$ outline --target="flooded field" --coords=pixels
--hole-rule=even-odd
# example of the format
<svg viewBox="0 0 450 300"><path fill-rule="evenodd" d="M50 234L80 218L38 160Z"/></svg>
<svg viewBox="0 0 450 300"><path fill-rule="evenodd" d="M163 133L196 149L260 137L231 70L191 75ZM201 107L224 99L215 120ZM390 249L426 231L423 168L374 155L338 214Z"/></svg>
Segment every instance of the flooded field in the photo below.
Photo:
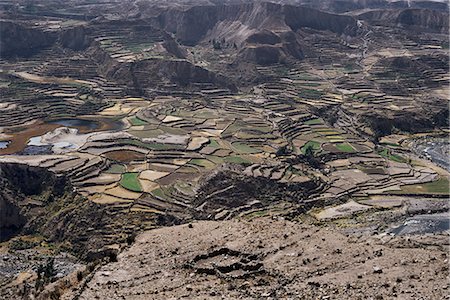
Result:
<svg viewBox="0 0 450 300"><path fill-rule="evenodd" d="M391 233L395 235L402 235L421 234L438 233L450 230L450 226L449 213L440 213L438 214L433 214L417 215L413 217L408 218L403 224L391 230Z"/></svg>
<svg viewBox="0 0 450 300"><path fill-rule="evenodd" d="M8 141L0 141L0 149L6 149L8 146L10 142Z"/></svg>
<svg viewBox="0 0 450 300"><path fill-rule="evenodd" d="M46 123L51 124L53 124L62 126L66 127L83 129L90 130L94 130L98 129L101 125L99 122L91 120L74 118L69 118L71 119L63 119L53 120Z"/></svg>
<svg viewBox="0 0 450 300"><path fill-rule="evenodd" d="M11 129L5 132L6 134L11 135L9 139L10 143L4 148L0 147L0 155L14 154L21 151L25 149L29 140L33 137L42 135L61 126L54 124L44 124L34 124L24 127Z"/></svg>
<svg viewBox="0 0 450 300"><path fill-rule="evenodd" d="M0 155L6 155L22 153L24 150L26 155L35 154L40 154L47 153L48 149L45 148L29 147L28 144L33 138L41 136L60 127L68 127L77 129L79 133L88 133L98 131L118 130L122 128L123 124L118 120L107 118L102 118L98 120L93 120L86 118L62 118L64 119L59 119L36 123L26 126L15 128L11 128L4 133L10 136L7 141L0 141Z"/></svg>
<svg viewBox="0 0 450 300"><path fill-rule="evenodd" d="M442 139L436 139L420 141L415 144L415 151L416 153L429 159L438 165L450 171L450 163L449 159L450 155L450 143L448 139Z"/></svg>

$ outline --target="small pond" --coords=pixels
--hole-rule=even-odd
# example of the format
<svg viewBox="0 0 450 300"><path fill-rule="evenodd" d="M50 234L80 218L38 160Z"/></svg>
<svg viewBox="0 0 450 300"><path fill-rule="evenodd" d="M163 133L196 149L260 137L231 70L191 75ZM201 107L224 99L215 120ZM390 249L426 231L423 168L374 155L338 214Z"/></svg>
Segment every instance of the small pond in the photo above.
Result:
<svg viewBox="0 0 450 300"><path fill-rule="evenodd" d="M0 141L0 149L6 149L10 143L10 141Z"/></svg>
<svg viewBox="0 0 450 300"><path fill-rule="evenodd" d="M448 213L439 213L437 214L431 214L417 215L409 218L401 225L392 229L389 233L396 235L426 234L429 233L437 233L447 231L450 229L450 222Z"/></svg>

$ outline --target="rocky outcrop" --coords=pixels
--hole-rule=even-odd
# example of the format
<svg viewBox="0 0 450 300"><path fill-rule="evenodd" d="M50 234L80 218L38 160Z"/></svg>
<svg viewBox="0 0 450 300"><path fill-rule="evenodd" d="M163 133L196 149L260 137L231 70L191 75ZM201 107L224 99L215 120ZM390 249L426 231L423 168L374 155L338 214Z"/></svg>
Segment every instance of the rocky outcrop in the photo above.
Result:
<svg viewBox="0 0 450 300"><path fill-rule="evenodd" d="M259 207L267 207L276 203L283 199L299 204L305 205L305 208L310 208L313 202L307 203L304 200L315 191L321 188L320 181L314 181L312 180L301 183L282 183L269 178L246 176L236 170L223 168L225 169L210 174L204 177L193 202L198 212L197 218L213 218L220 219L221 212L230 217L250 208Z"/></svg>
<svg viewBox="0 0 450 300"><path fill-rule="evenodd" d="M0 58L23 57L30 56L51 45L55 42L57 37L55 33L45 32L38 29L26 27L17 23L6 21L0 21Z"/></svg>
<svg viewBox="0 0 450 300"><path fill-rule="evenodd" d="M3 241L19 233L37 210L40 205L47 201L53 201L54 197L59 197L63 194L66 187L66 183L64 179L42 169L16 164L0 164L0 240ZM34 198L31 202L27 200Z"/></svg>
<svg viewBox="0 0 450 300"><path fill-rule="evenodd" d="M188 54L187 55L187 51L181 47L180 46L173 38L167 38L162 44L166 51L177 58L182 59L186 59Z"/></svg>
<svg viewBox="0 0 450 300"><path fill-rule="evenodd" d="M264 44L273 45L277 44L281 42L281 40L280 36L279 36L273 32L268 30L262 30L262 31L254 33L247 38L246 42L252 44Z"/></svg>
<svg viewBox="0 0 450 300"><path fill-rule="evenodd" d="M253 62L260 65L268 65L277 63L284 62L286 58L286 56L283 51L282 48L270 45L260 45L258 46L253 46L244 48L241 52L239 56L240 60L246 61Z"/></svg>
<svg viewBox="0 0 450 300"><path fill-rule="evenodd" d="M303 58L303 53L301 45L296 34L291 31L275 32L265 30L252 34L245 42L243 48L238 55L237 62L252 62L261 65L267 65L286 62L288 58L292 58L299 59Z"/></svg>
<svg viewBox="0 0 450 300"><path fill-rule="evenodd" d="M383 114L375 112L361 115L360 120L364 123L368 124L377 137L387 136L397 131L412 133L416 133L428 131L438 128L448 126L448 121L449 109L441 105L441 107L431 107L420 109L416 112L412 113L412 112L405 114L401 112L395 113L383 113Z"/></svg>
<svg viewBox="0 0 450 300"><path fill-rule="evenodd" d="M86 49L91 43L91 38L88 36L86 28L83 26L79 26L62 31L59 37L59 41L61 42L62 46L74 50L78 51Z"/></svg>
<svg viewBox="0 0 450 300"><path fill-rule="evenodd" d="M14 195L9 191L3 190L0 195L0 242L7 240L19 232L24 225L26 221L25 217L20 213L20 208L11 200Z"/></svg>
<svg viewBox="0 0 450 300"><path fill-rule="evenodd" d="M144 223L151 223L160 226L180 224L180 220L170 215L166 215L155 218L153 215L145 213L128 214L124 211L117 211L114 207L96 204L73 192L71 183L63 176L58 176L44 168L32 167L23 164L3 163L0 166L0 225L1 241L7 240L16 235L41 235L51 242L71 245L68 249L78 256L87 260L93 260L100 259L109 253L103 247L110 244L125 243L127 238L141 229ZM128 229L124 231L123 224L127 224Z"/></svg>
<svg viewBox="0 0 450 300"><path fill-rule="evenodd" d="M393 237L387 242L377 235L361 237L344 232L322 223L317 227L304 222L291 222L275 215L268 217L218 222L208 221L153 230L137 237L136 243L118 257L118 261L101 267L83 287L77 299L83 300L100 299L120 300L131 294L134 299L311 299L347 299L370 298L366 295L378 295L378 299L393 299L394 295L412 293L410 285L414 284L414 292L418 299L427 297L432 293L437 300L448 295L445 289L433 287L446 285L448 273L447 250L436 246L438 238L444 244L445 236L421 238L413 235L406 238ZM395 281L403 283L395 285L396 289L386 288L387 284Z"/></svg>

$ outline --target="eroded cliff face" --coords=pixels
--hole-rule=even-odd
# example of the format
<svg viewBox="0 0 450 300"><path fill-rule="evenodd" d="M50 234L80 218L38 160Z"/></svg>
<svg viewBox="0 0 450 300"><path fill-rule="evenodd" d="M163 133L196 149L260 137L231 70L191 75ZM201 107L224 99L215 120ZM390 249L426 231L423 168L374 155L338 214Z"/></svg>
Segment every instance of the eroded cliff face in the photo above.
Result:
<svg viewBox="0 0 450 300"><path fill-rule="evenodd" d="M356 20L353 17L344 15L336 15L305 7L291 6L287 5L282 7L282 9L286 24L294 31L306 27L318 30L327 30L339 34L344 34L352 36L356 34L357 26Z"/></svg>
<svg viewBox="0 0 450 300"><path fill-rule="evenodd" d="M297 32L303 28L309 28L317 30L326 30L339 35L346 35L355 36L357 29L356 20L350 16L337 15L320 11L310 8L262 2L248 4L207 6L196 6L185 10L171 9L161 13L157 19L157 23L165 30L174 34L182 44L190 46L218 41L234 46L240 51L237 61L249 61L257 64L264 65L285 62L287 58L301 59L303 55L300 42L298 41Z"/></svg>
<svg viewBox="0 0 450 300"><path fill-rule="evenodd" d="M365 20L375 25L378 24L390 24L408 29L427 31L442 33L448 33L449 29L449 15L448 11L442 10L436 10L415 8L413 9L391 10L375 10L364 13L358 16L359 19Z"/></svg>
<svg viewBox="0 0 450 300"><path fill-rule="evenodd" d="M88 35L87 29L83 26L79 26L71 28L62 31L59 37L59 40L64 47L74 50L78 51L86 49L91 44L92 40Z"/></svg>
<svg viewBox="0 0 450 300"><path fill-rule="evenodd" d="M430 103L430 107L419 109L418 112L405 114L401 112L380 114L375 112L361 115L360 120L364 123L368 124L377 137L386 136L398 131L412 133L416 133L428 131L448 125L448 118L449 110L439 103L433 104Z"/></svg>
<svg viewBox="0 0 450 300"><path fill-rule="evenodd" d="M183 44L192 46L204 40L214 38L219 39L223 38L230 42L240 45L249 37L256 32L263 30L275 31L297 30L304 27L320 30L328 30L340 34L355 35L357 26L356 20L351 17L332 14L309 8L269 3L251 3L253 4L206 6L197 6L183 11L172 9L161 14L158 18L160 26L166 30L174 33Z"/></svg>
<svg viewBox="0 0 450 300"><path fill-rule="evenodd" d="M246 39L244 47L241 50L238 55L237 62L252 62L261 65L267 65L279 63L285 63L289 58L300 59L304 58L301 42L296 34L291 31L286 31L274 33L274 32L267 30L262 30L264 31L257 32L251 35Z"/></svg>
<svg viewBox="0 0 450 300"><path fill-rule="evenodd" d="M398 24L405 26L418 27L423 28L434 31L445 33L449 31L449 14L447 13L433 10L423 9L408 9L402 11L398 16L396 20Z"/></svg>
<svg viewBox="0 0 450 300"><path fill-rule="evenodd" d="M0 57L4 59L14 57L25 57L30 56L51 45L56 41L57 35L53 33L45 32L38 29L26 27L19 24L7 21L0 21Z"/></svg>
<svg viewBox="0 0 450 300"><path fill-rule="evenodd" d="M24 228L28 221L32 219L34 215L39 213L40 209L45 203L50 202L63 195L66 188L66 182L63 177L59 177L43 169L17 164L0 164L0 241L5 240L16 234L20 233Z"/></svg>
<svg viewBox="0 0 450 300"><path fill-rule="evenodd" d="M170 216L156 217L145 213L137 213L129 214L123 211L118 211L112 207L96 204L75 193L68 179L63 176L58 176L44 168L32 167L23 164L3 163L0 166L0 230L2 242L18 235L35 235L44 237L48 242L69 244L68 250L82 259L91 261L110 255L111 251L103 246L118 243L126 243L127 238L142 229L144 223L156 224L160 226L178 224L182 221ZM127 223L127 229L122 228Z"/></svg>

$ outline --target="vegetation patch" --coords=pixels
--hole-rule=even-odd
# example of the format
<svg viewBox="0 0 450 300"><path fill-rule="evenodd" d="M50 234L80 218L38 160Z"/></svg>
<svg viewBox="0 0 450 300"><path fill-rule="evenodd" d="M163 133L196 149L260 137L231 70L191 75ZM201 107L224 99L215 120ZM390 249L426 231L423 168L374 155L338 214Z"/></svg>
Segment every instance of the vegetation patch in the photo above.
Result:
<svg viewBox="0 0 450 300"><path fill-rule="evenodd" d="M311 119L307 121L304 122L305 125L316 125L323 124L322 120L317 118L315 119Z"/></svg>
<svg viewBox="0 0 450 300"><path fill-rule="evenodd" d="M324 94L322 91L311 89L304 89L297 95L300 97L316 99L320 98Z"/></svg>
<svg viewBox="0 0 450 300"><path fill-rule="evenodd" d="M202 167L207 168L209 169L214 167L216 165L210 161L206 159L192 159L190 162L191 164Z"/></svg>
<svg viewBox="0 0 450 300"><path fill-rule="evenodd" d="M229 156L224 159L225 162L239 164L251 164L251 161L245 159L239 156Z"/></svg>
<svg viewBox="0 0 450 300"><path fill-rule="evenodd" d="M142 192L142 188L140 184L138 179L139 173L125 173L124 175L123 173L121 180L120 179L120 184L122 187L131 191L138 192Z"/></svg>
<svg viewBox="0 0 450 300"><path fill-rule="evenodd" d="M255 211L248 214L245 214L243 217L248 220L260 217L268 216L270 213L270 211L268 210L261 210L259 211Z"/></svg>
<svg viewBox="0 0 450 300"><path fill-rule="evenodd" d="M350 144L346 143L339 143L335 145L338 150L342 152L352 153L356 151L355 150Z"/></svg>
<svg viewBox="0 0 450 300"><path fill-rule="evenodd" d="M129 119L129 120L132 126L141 126L146 125L149 123L145 121L138 118L139 117L134 116Z"/></svg>
<svg viewBox="0 0 450 300"><path fill-rule="evenodd" d="M262 151L260 149L256 149L252 147L247 145L247 144L237 142L232 144L233 148L239 153L250 154L258 153Z"/></svg>
<svg viewBox="0 0 450 300"><path fill-rule="evenodd" d="M405 158L399 155L392 153L387 149L386 148L378 152L378 154L381 156L393 161L403 163L407 161Z"/></svg>
<svg viewBox="0 0 450 300"><path fill-rule="evenodd" d="M159 189L156 189L152 191L151 190L151 194L158 198L162 199L166 199L166 196L164 192L161 188L157 188Z"/></svg>
<svg viewBox="0 0 450 300"><path fill-rule="evenodd" d="M314 152L312 153L316 153L320 151L321 149L321 144L319 142L315 141L308 141L301 149L302 154L306 155L307 149L311 148L310 149Z"/></svg>
<svg viewBox="0 0 450 300"><path fill-rule="evenodd" d="M423 184L405 185L401 187L401 191L398 193L415 194L437 194L448 195L450 194L449 181L446 177L442 177L436 181Z"/></svg>
<svg viewBox="0 0 450 300"><path fill-rule="evenodd" d="M220 148L220 146L218 142L214 139L210 139L210 141L208 145L206 146L209 147L216 148Z"/></svg>

